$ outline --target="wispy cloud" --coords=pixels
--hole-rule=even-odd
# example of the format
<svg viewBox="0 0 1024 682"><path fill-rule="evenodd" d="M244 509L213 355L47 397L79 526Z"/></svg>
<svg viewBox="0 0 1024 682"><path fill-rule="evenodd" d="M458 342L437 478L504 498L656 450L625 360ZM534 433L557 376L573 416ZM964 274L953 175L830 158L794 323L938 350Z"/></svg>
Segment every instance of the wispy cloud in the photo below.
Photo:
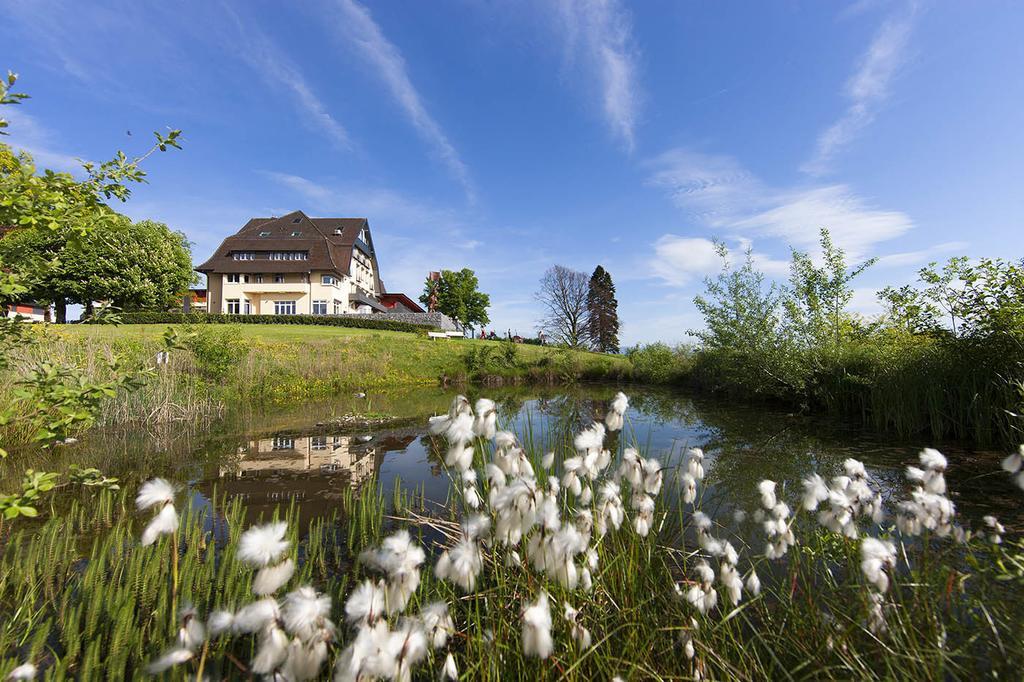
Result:
<svg viewBox="0 0 1024 682"><path fill-rule="evenodd" d="M230 44L237 46L236 54L260 75L270 87L287 91L294 95L294 101L300 112L310 126L319 130L338 146L346 149L351 147L351 140L344 126L329 112L327 107L316 94L301 72L260 28L254 23L246 20L225 4L224 8L238 32Z"/></svg>
<svg viewBox="0 0 1024 682"><path fill-rule="evenodd" d="M336 4L340 11L340 21L336 22L345 43L353 45L359 50L367 61L375 67L395 99L404 110L418 132L434 149L441 160L461 185L471 201L476 197L469 171L440 125L428 112L422 98L410 79L405 61L400 51L383 33L379 25L375 22L368 9L354 0L337 0Z"/></svg>
<svg viewBox="0 0 1024 682"><path fill-rule="evenodd" d="M751 236L780 240L784 245L816 253L821 228L828 228L834 241L845 250L851 260L864 259L874 254L879 244L904 234L913 227L913 220L903 212L877 208L845 184L774 189L743 168L736 160L726 156L710 156L684 149L675 149L649 163L651 184L664 190L676 205L702 226L732 237L745 249ZM679 271L707 274L712 250L707 240L681 238L670 234L656 242L652 272L669 284L684 284L693 277ZM755 261L767 274L780 275L786 271L785 261L773 259L763 253L755 253Z"/></svg>
<svg viewBox="0 0 1024 682"><path fill-rule="evenodd" d="M78 174L84 174L82 167L83 160L54 148L57 144L56 136L33 117L17 107L8 106L4 114L10 125L8 129L9 136L0 138L0 142L8 144L15 148L31 154L38 170L48 168L53 170Z"/></svg>
<svg viewBox="0 0 1024 682"><path fill-rule="evenodd" d="M891 254L880 257L876 267L894 267L920 265L944 255L961 252L969 246L968 242L960 241L954 241L940 243L925 249Z"/></svg>
<svg viewBox="0 0 1024 682"><path fill-rule="evenodd" d="M829 172L835 156L875 119L878 109L888 97L890 83L903 64L907 44L914 24L915 12L912 6L885 20L878 30L867 50L860 59L857 69L844 86L844 94L849 103L843 115L819 135L813 156L801 166L801 170L811 175L819 176Z"/></svg>
<svg viewBox="0 0 1024 682"><path fill-rule="evenodd" d="M640 90L637 82L638 54L632 36L631 18L627 10L616 0L562 0L559 6L567 57L571 61L579 60L600 84L603 113L612 132L631 153L635 147L635 132L640 106Z"/></svg>

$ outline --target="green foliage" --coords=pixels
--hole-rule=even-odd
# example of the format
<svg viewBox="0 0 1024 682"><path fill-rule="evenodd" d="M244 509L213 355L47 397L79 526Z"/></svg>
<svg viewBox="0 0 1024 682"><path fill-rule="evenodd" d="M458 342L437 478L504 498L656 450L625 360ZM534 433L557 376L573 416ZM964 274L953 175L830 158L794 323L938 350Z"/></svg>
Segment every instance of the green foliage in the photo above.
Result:
<svg viewBox="0 0 1024 682"><path fill-rule="evenodd" d="M60 310L68 303L83 304L90 313L93 301L107 301L118 308L148 308L165 309L176 304L181 294L194 280L188 243L183 234L171 231L165 224L148 221L132 222L120 215L110 219L104 229L82 233L73 226L51 229L39 226L13 230L0 241L0 260L20 276L30 299L42 303L55 303Z"/></svg>
<svg viewBox="0 0 1024 682"><path fill-rule="evenodd" d="M194 357L197 367L204 377L216 381L224 379L235 366L245 357L247 350L245 342L226 328L219 329L207 326L190 326L183 330L182 344Z"/></svg>
<svg viewBox="0 0 1024 682"><path fill-rule="evenodd" d="M886 314L868 324L847 312L853 281L873 260L850 270L843 254L822 231L823 265L817 266L808 255L794 251L789 287L768 286L748 253L743 266L733 270L723 245L718 248L726 265L719 277L705 281L706 293L694 300L705 319L705 329L693 333L702 341L688 379L699 386L738 395L780 399L807 409L822 408L854 415L872 426L906 435L929 433L935 438L954 437L985 443L1013 443L1020 428L1013 415L1019 410L1016 386L1024 377L1024 264L996 259L953 258L940 269L934 263L920 271L918 286L887 287L878 293Z"/></svg>
<svg viewBox="0 0 1024 682"><path fill-rule="evenodd" d="M71 257L75 249L85 253L83 244L107 242L106 227L115 235L129 222L110 209L105 202L111 199L126 201L131 193L128 183L146 181L141 162L154 152L178 147L179 130L164 135L156 132L157 143L145 154L131 160L120 150L112 160L100 164L82 163L87 177L81 181L66 173L38 172L29 154L14 154L9 146L0 144L0 225L14 230L0 241L0 303L5 305L18 297L34 294L50 274L56 271L68 272L71 281L80 274L73 270L86 264ZM7 425L15 416L37 446L50 447L67 440L77 431L95 423L101 404L120 390L134 391L153 373L148 367L122 368L115 360L109 366L113 379L101 382L88 381L84 369L43 361L24 367L14 384L13 400L0 411L0 425ZM41 494L54 489L58 475L27 470L19 494L0 496L3 519L38 515L35 504ZM20 317L0 322L0 366L8 370L13 349L31 340ZM0 105L17 104L28 96L10 93L18 77L9 71L6 84L0 85ZM154 258L166 259L190 270L188 252L173 254L151 243ZM107 488L113 481L91 472L79 474L79 480ZM112 258L128 245L111 237L114 247L105 254ZM145 228L154 234L167 230L151 223ZM8 125L0 119L0 133ZM0 448L0 456L6 457L8 452ZM62 244L60 253L52 247Z"/></svg>
<svg viewBox="0 0 1024 682"><path fill-rule="evenodd" d="M692 368L692 354L690 350L682 345L674 349L665 343L658 342L650 344L637 346L627 349L626 356L632 362L633 376L636 380L653 384L666 384L677 383L687 377Z"/></svg>
<svg viewBox="0 0 1024 682"><path fill-rule="evenodd" d="M424 292L419 299L424 305L429 305L433 302L433 309L446 315L465 327L471 328L489 323L487 309L490 305L489 296L479 291L477 278L473 270L466 268L459 271L442 270L439 280L426 279Z"/></svg>
<svg viewBox="0 0 1024 682"><path fill-rule="evenodd" d="M615 295L615 287L610 274L599 264L590 278L587 296L587 335L593 349L600 352L615 353L619 352L619 342L618 335L620 326Z"/></svg>
<svg viewBox="0 0 1024 682"><path fill-rule="evenodd" d="M348 316L286 315L235 315L215 313L192 312L188 313L178 312L140 311L122 313L117 316L121 324L222 324L305 325L326 326L382 330L419 333L437 328L432 325L422 325L387 319L371 319Z"/></svg>
<svg viewBox="0 0 1024 682"><path fill-rule="evenodd" d="M126 372L116 361L110 365L111 373L115 376L114 380L99 383L88 381L81 369L42 363L30 369L16 382L15 401L0 414L0 425L6 425L15 413L21 421L27 422L34 433L32 441L43 446L66 440L73 434L94 424L104 400L113 396L120 390L136 391L153 372L149 367Z"/></svg>

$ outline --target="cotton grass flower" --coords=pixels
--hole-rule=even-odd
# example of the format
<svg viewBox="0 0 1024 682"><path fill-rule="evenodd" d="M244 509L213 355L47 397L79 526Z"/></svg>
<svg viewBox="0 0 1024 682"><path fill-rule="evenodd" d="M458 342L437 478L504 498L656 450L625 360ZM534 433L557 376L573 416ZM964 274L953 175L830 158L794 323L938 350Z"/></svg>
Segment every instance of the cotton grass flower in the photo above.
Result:
<svg viewBox="0 0 1024 682"><path fill-rule="evenodd" d="M141 511L159 505L173 504L176 491L174 486L169 482L162 478L154 478L142 484L140 487L136 497L136 506Z"/></svg>
<svg viewBox="0 0 1024 682"><path fill-rule="evenodd" d="M419 615L431 647L437 649L444 647L448 640L449 635L455 631L454 623L449 612L448 604L443 601L436 601L424 606Z"/></svg>
<svg viewBox="0 0 1024 682"><path fill-rule="evenodd" d="M141 544L145 546L153 545L160 536L173 534L179 526L179 518L176 510L173 504L168 502L160 510L145 528L141 536Z"/></svg>
<svg viewBox="0 0 1024 682"><path fill-rule="evenodd" d="M238 634L254 633L280 618L280 608L277 600L270 598L265 598L242 607L235 613L232 623L232 631Z"/></svg>
<svg viewBox="0 0 1024 682"><path fill-rule="evenodd" d="M695 564L694 569L697 579L683 595L686 601L697 610L700 614L704 615L714 609L717 604L717 593L713 586L715 574L712 568L702 559Z"/></svg>
<svg viewBox="0 0 1024 682"><path fill-rule="evenodd" d="M536 602L523 608L522 616L522 643L524 655L528 657L534 656L545 660L551 653L553 649L553 642L551 633L552 621L549 604L549 598L546 592L541 591Z"/></svg>
<svg viewBox="0 0 1024 682"><path fill-rule="evenodd" d="M386 670L384 676L400 682L410 682L412 675L412 668L426 657L428 649L426 636L421 625L414 620L405 619L399 623L399 628L390 634L387 644L387 650L395 663L390 675Z"/></svg>
<svg viewBox="0 0 1024 682"><path fill-rule="evenodd" d="M1020 488L1024 489L1024 459L1024 444L1019 446L1017 453L1012 453L1002 461L1002 467L1005 471L1013 476L1016 483Z"/></svg>
<svg viewBox="0 0 1024 682"><path fill-rule="evenodd" d="M183 648L177 648L168 651L159 658L148 665L146 669L149 674L157 674L165 671L173 667L190 661L195 655L193 651ZM11 679L31 679L29 678L8 678Z"/></svg>
<svg viewBox="0 0 1024 682"><path fill-rule="evenodd" d="M879 540L875 538L867 537L861 542L861 569L864 576L879 592L887 592L889 585L889 578L887 572L895 566L896 556L896 549L892 542Z"/></svg>
<svg viewBox="0 0 1024 682"><path fill-rule="evenodd" d="M478 576L483 568L483 558L480 548L476 542L464 537L449 550L442 552L435 565L434 574L439 579L449 581L459 586L464 592L469 593L473 591Z"/></svg>
<svg viewBox="0 0 1024 682"><path fill-rule="evenodd" d="M11 680L30 680L35 678L38 672L37 667L31 663L25 663L16 667L8 674L6 679Z"/></svg>
<svg viewBox="0 0 1024 682"><path fill-rule="evenodd" d="M278 669L285 661L287 657L289 641L286 633L274 624L270 624L260 634L255 655L250 663L251 671L257 674L269 675Z"/></svg>
<svg viewBox="0 0 1024 682"><path fill-rule="evenodd" d="M347 622L351 624L364 624L372 626L384 615L386 600L384 591L379 583L366 579L349 595L344 608Z"/></svg>
<svg viewBox="0 0 1024 682"><path fill-rule="evenodd" d="M251 527L243 533L239 541L237 553L238 559L255 568L262 568L276 561L289 549L290 541L283 539L287 531L287 524L283 522L275 522Z"/></svg>
<svg viewBox="0 0 1024 682"><path fill-rule="evenodd" d="M628 407L628 397L620 391L612 400L605 418L605 425L609 432L614 432L622 429L624 422L624 415Z"/></svg>
<svg viewBox="0 0 1024 682"><path fill-rule="evenodd" d="M568 603L565 602L563 612L564 619L569 623L570 629L570 635L577 644L581 650L587 650L592 644L592 636L590 632L580 621L580 615L578 611Z"/></svg>
<svg viewBox="0 0 1024 682"><path fill-rule="evenodd" d="M312 586L302 586L286 595L283 608L281 610L281 617L286 631L297 637L303 642L308 644L333 634L335 627L329 618L331 607L331 600L330 596L317 592Z"/></svg>
<svg viewBox="0 0 1024 682"><path fill-rule="evenodd" d="M295 562L290 558L276 565L263 567L259 570L253 580L252 587L253 593L259 596L265 596L275 593L289 581L295 572Z"/></svg>
<svg viewBox="0 0 1024 682"><path fill-rule="evenodd" d="M458 680L458 668L455 659L450 651L447 655L440 675L441 679L451 680L453 681Z"/></svg>
<svg viewBox="0 0 1024 682"><path fill-rule="evenodd" d="M476 436L486 439L491 439L495 436L497 413L494 401L484 398L480 398L475 405L475 409L476 415L473 426L473 431Z"/></svg>
<svg viewBox="0 0 1024 682"><path fill-rule="evenodd" d="M698 448L692 448L688 450L684 460L684 469L695 481L699 482L703 480L704 476L704 470L703 463L705 455L702 449Z"/></svg>
<svg viewBox="0 0 1024 682"><path fill-rule="evenodd" d="M994 515L985 515L983 518L983 522L988 529L987 534L988 540L993 544L1002 544L1002 537L1005 532L1005 528Z"/></svg>

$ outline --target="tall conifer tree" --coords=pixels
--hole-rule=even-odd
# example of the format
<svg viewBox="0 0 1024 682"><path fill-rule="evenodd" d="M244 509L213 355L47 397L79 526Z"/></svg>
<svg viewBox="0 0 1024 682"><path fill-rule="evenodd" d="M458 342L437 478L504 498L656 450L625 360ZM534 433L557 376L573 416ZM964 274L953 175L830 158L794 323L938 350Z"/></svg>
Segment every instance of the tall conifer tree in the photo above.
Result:
<svg viewBox="0 0 1024 682"><path fill-rule="evenodd" d="M610 274L599 264L590 279L587 301L588 315L588 337L593 349L603 352L617 353L619 349L619 343L618 334L620 325L617 312L617 301L615 297L615 288Z"/></svg>

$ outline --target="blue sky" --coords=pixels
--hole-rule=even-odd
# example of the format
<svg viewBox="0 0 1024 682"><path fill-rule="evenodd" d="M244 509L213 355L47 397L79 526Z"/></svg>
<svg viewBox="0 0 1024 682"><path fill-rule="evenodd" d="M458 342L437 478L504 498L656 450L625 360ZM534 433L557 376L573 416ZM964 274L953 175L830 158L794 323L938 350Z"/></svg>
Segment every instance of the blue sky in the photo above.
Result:
<svg viewBox="0 0 1024 682"><path fill-rule="evenodd" d="M1024 6L1015 2L648 2L628 4L612 0L397 3L325 0L304 2L87 3L7 0L0 29L0 67L16 70L33 98L10 114L12 143L35 153L42 165L70 171L77 157L102 161L119 148L140 153L154 129L183 128L186 149L148 162L151 184L138 189L124 212L165 221L191 238L197 263L250 217L301 209L312 215L369 217L387 289L417 295L429 269L472 267L491 296L493 325L529 333L539 312L532 295L544 270L555 262L589 272L600 262L617 283L624 342L682 340L700 321L691 302L704 276L717 271L709 240L717 236L738 249L750 244L766 273L784 277L789 246L813 250L819 227L827 225L853 258L881 257L859 282L853 306L867 315L877 310L872 293L885 284L911 281L918 266L956 254L1021 258L1024 163Z"/></svg>

